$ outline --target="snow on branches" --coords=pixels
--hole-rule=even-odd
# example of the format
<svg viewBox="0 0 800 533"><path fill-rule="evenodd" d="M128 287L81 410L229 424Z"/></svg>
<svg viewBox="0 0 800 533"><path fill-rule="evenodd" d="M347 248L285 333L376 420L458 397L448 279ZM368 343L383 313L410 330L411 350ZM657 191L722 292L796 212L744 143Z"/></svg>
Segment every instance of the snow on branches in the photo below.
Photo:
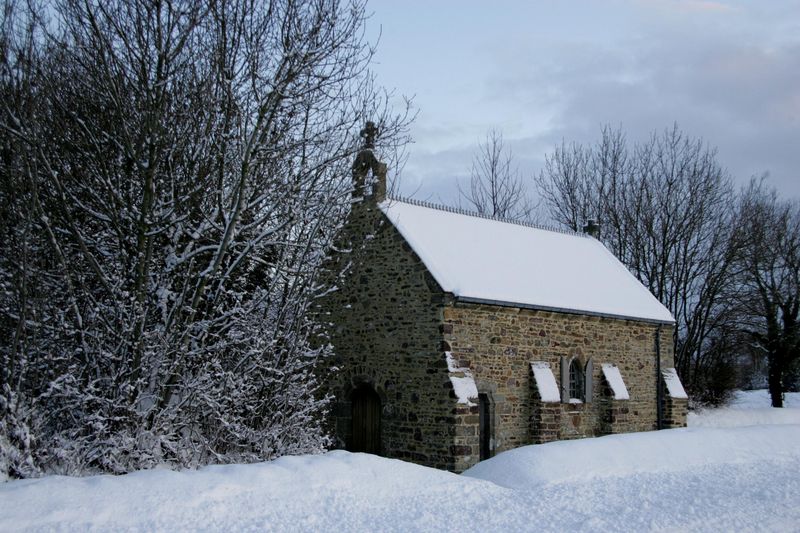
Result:
<svg viewBox="0 0 800 533"><path fill-rule="evenodd" d="M314 374L315 363L328 352L312 343L318 328L306 313L322 287L316 274L348 207L350 159L357 142L352 132L383 102L366 69L374 50L363 39L364 7L361 2L283 0L263 5L239 1L146 3L66 0L53 9L53 23L44 28L36 14L13 9L2 29L0 153L0 391L3 420L0 465L14 476L32 475L37 469L69 473L120 472L162 464L181 466L260 459L322 449L326 442L322 419L328 402ZM386 140L403 133L405 117L380 117ZM36 430L31 439L13 437Z"/></svg>

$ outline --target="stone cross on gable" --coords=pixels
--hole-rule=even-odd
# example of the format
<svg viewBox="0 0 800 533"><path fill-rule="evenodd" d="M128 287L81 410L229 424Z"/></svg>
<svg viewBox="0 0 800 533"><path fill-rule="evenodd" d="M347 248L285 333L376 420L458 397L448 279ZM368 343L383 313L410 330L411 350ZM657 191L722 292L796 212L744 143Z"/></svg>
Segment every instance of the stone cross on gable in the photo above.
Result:
<svg viewBox="0 0 800 533"><path fill-rule="evenodd" d="M381 133L373 121L367 121L365 127L360 131L360 135L364 140L364 146L358 153L352 166L354 184L353 197L372 197L374 201L382 201L386 195L386 181L387 165L378 160L373 152L376 137ZM368 180L368 172L372 170L372 179ZM371 184L372 188L371 193L367 186Z"/></svg>
<svg viewBox="0 0 800 533"><path fill-rule="evenodd" d="M364 140L364 149L373 149L375 146L375 140L379 133L379 129L376 127L375 123L371 121L367 121L365 127L361 130L360 135Z"/></svg>

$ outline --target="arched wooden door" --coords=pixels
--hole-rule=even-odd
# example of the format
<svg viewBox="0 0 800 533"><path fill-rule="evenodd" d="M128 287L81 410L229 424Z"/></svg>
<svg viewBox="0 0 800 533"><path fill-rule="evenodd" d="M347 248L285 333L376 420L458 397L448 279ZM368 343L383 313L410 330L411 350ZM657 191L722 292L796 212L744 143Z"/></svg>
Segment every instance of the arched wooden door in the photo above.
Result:
<svg viewBox="0 0 800 533"><path fill-rule="evenodd" d="M381 399L371 386L363 385L358 387L353 391L351 399L352 407L352 432L348 450L352 452L361 452L380 455L381 449Z"/></svg>

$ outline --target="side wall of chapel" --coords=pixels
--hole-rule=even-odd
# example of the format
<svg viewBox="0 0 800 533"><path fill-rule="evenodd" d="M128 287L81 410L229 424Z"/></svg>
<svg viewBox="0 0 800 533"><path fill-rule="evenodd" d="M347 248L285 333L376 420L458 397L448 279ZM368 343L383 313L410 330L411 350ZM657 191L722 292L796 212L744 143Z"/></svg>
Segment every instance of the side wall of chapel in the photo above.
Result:
<svg viewBox="0 0 800 533"><path fill-rule="evenodd" d="M470 368L479 392L490 399L493 453L497 453L527 444L657 429L657 383L663 387L662 380L657 375L655 339L659 329L658 325L628 320L545 311L472 304L448 305L444 311L444 339L458 365ZM592 397L581 403L542 402L530 365L534 361L548 363L559 386L561 382L561 364L576 357L583 369L591 358ZM618 367L629 393L629 400L616 400L602 373L602 363L613 363ZM660 326L660 355L662 368L673 367L672 326ZM467 435L474 436L459 444L470 448L470 456L459 461L467 467L477 462L479 451L478 427L476 423ZM665 411L670 417L668 426L685 426L685 413L681 419L680 406L670 399L665 399Z"/></svg>

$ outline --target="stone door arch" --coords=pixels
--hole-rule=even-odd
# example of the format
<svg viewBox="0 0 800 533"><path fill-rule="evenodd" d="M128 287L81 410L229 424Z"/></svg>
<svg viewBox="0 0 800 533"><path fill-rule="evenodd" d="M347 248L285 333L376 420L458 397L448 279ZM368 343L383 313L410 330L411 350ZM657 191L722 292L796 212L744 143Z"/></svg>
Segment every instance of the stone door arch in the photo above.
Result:
<svg viewBox="0 0 800 533"><path fill-rule="evenodd" d="M380 455L381 451L381 416L382 408L380 396L369 384L361 384L351 392L351 418L352 428L350 434L350 441L347 446L347 450L353 452L361 452Z"/></svg>

